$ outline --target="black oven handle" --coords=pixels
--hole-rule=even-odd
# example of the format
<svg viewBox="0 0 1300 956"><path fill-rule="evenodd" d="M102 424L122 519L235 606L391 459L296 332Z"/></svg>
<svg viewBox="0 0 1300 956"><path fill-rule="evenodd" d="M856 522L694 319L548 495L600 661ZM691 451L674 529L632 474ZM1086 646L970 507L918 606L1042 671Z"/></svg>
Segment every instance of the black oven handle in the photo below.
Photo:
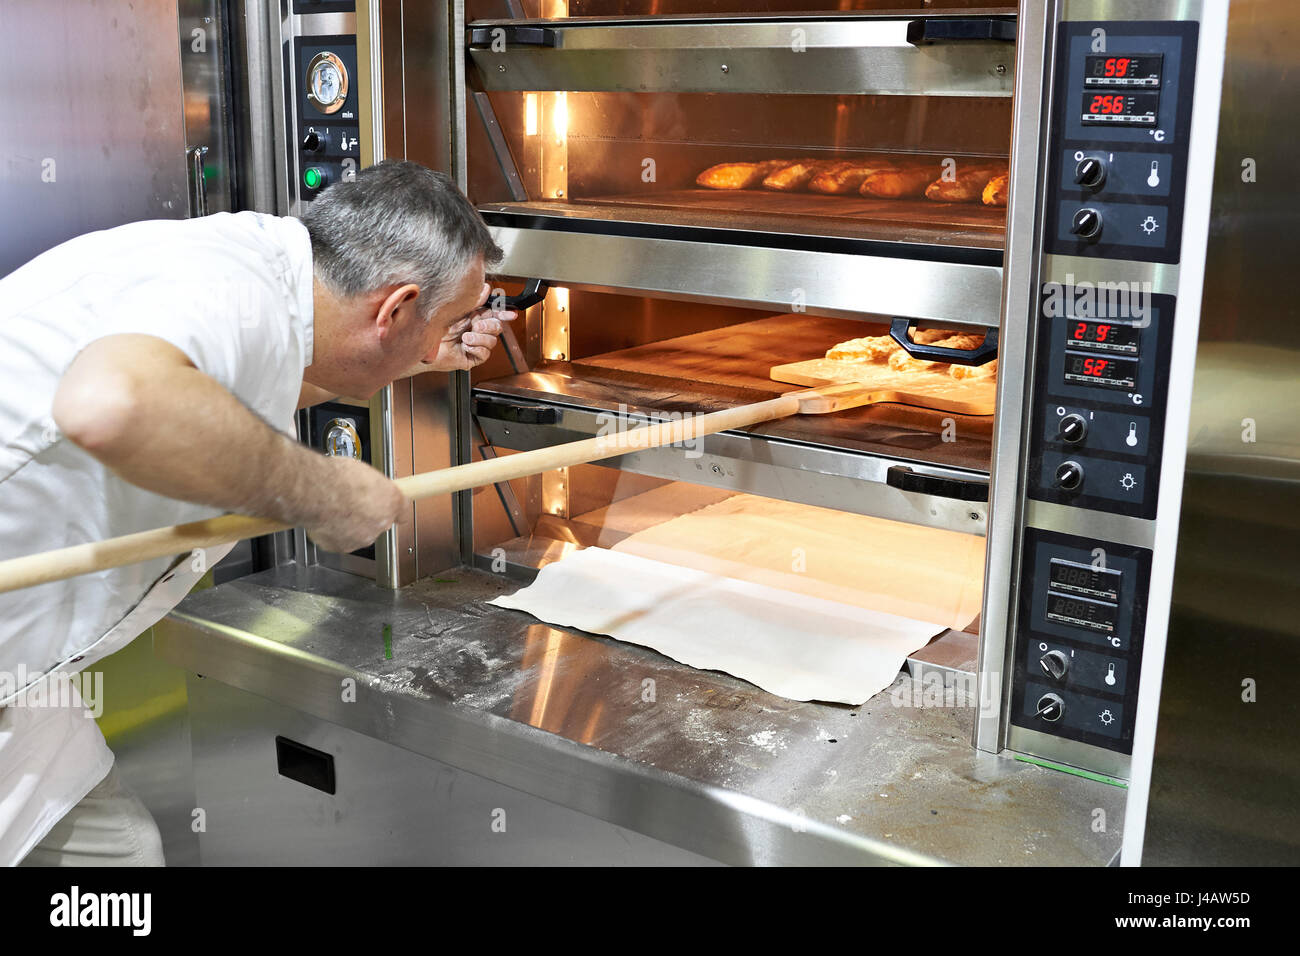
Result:
<svg viewBox="0 0 1300 956"><path fill-rule="evenodd" d="M542 301L545 297L549 288L548 280L541 279L528 279L525 284L523 291L517 295L505 297L505 309L520 312Z"/></svg>
<svg viewBox="0 0 1300 956"><path fill-rule="evenodd" d="M516 46L557 47L559 34L555 29L547 27L513 24L500 24L491 26L474 26L469 29L469 48L491 48L494 41L503 42L507 47Z"/></svg>
<svg viewBox="0 0 1300 956"><path fill-rule="evenodd" d="M910 338L910 332L916 320L903 317L892 317L890 335L908 354L916 358L962 365L982 365L996 358L998 350L998 328L986 328L984 341L977 348L969 350L914 343Z"/></svg>
<svg viewBox="0 0 1300 956"><path fill-rule="evenodd" d="M1015 42L1016 36L1016 22L1012 19L996 17L944 17L913 20L909 22L906 35L907 41L915 46L925 43L984 40Z"/></svg>
<svg viewBox="0 0 1300 956"><path fill-rule="evenodd" d="M889 486L905 491L964 501L981 502L988 502L989 487L987 482L948 478L919 473L906 466L899 465L888 468L885 481Z"/></svg>

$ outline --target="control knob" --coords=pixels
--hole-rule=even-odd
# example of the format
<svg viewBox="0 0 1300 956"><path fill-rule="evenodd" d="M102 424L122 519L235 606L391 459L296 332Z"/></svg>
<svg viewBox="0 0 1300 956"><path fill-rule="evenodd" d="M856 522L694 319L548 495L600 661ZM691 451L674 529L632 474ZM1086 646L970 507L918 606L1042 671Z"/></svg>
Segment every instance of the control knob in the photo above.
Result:
<svg viewBox="0 0 1300 956"><path fill-rule="evenodd" d="M1054 693L1049 693L1041 696L1038 700L1036 706L1036 716L1050 722L1056 722L1062 717L1065 709L1065 702L1060 696Z"/></svg>
<svg viewBox="0 0 1300 956"><path fill-rule="evenodd" d="M1059 681L1063 680L1069 667L1070 660L1062 650L1050 650L1040 658L1040 666L1044 673L1054 680Z"/></svg>
<svg viewBox="0 0 1300 956"><path fill-rule="evenodd" d="M1067 460L1058 466L1055 473L1055 479L1058 487L1067 491L1077 490L1083 483L1084 473L1081 464L1072 460Z"/></svg>
<svg viewBox="0 0 1300 956"><path fill-rule="evenodd" d="M1074 181L1077 185L1093 191L1097 190L1104 184L1106 177L1106 166L1104 161L1097 157L1085 157L1077 163L1074 177Z"/></svg>
<svg viewBox="0 0 1300 956"><path fill-rule="evenodd" d="M1078 210L1074 215L1070 231L1084 240L1095 241L1100 235L1102 231L1102 217L1100 212L1093 208L1085 207Z"/></svg>
<svg viewBox="0 0 1300 956"><path fill-rule="evenodd" d="M301 142L301 147L304 152L313 153L322 153L328 148L329 142L329 137L328 133L324 133L313 130L309 130L304 136Z"/></svg>
<svg viewBox="0 0 1300 956"><path fill-rule="evenodd" d="M1062 441L1069 443L1077 443L1082 441L1087 433L1087 422L1081 415L1071 413L1061 418L1058 424L1058 435Z"/></svg>

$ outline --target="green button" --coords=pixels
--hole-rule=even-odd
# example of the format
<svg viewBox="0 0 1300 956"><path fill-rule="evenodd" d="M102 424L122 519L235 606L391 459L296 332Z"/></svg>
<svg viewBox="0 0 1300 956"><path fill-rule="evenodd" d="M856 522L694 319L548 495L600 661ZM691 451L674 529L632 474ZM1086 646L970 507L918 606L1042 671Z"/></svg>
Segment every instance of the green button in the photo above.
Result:
<svg viewBox="0 0 1300 956"><path fill-rule="evenodd" d="M306 169L303 175L304 182L307 187L313 189L319 188L322 182L322 175L321 170L315 167L311 167Z"/></svg>

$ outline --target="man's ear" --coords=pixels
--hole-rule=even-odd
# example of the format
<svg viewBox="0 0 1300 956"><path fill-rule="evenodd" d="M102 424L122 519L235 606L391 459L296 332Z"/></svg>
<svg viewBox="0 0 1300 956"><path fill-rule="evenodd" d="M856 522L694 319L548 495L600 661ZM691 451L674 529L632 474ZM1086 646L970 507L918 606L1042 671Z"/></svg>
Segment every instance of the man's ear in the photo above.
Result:
<svg viewBox="0 0 1300 956"><path fill-rule="evenodd" d="M381 340L394 332L406 322L415 318L415 307L420 291L418 285L411 283L395 287L381 300L375 318L375 326Z"/></svg>

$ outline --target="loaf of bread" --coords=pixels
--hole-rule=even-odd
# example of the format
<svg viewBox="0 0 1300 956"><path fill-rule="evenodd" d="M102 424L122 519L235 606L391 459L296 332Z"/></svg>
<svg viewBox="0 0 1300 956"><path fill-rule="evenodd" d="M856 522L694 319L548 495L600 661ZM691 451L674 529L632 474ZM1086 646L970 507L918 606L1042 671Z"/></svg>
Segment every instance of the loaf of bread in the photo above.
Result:
<svg viewBox="0 0 1300 956"><path fill-rule="evenodd" d="M823 160L801 160L789 164L771 173L762 180L763 188L774 191L791 192L803 190L815 176L835 165L837 161Z"/></svg>
<svg viewBox="0 0 1300 956"><path fill-rule="evenodd" d="M950 202L972 202L981 198L985 186L995 177L1007 171L1006 164L974 164L967 162L958 164L950 179L947 170L926 188L925 196L933 201Z"/></svg>
<svg viewBox="0 0 1300 956"><path fill-rule="evenodd" d="M895 162L889 159L842 161L818 173L810 180L808 189L815 192L834 195L854 194L859 192L865 180L871 177L897 168Z"/></svg>
<svg viewBox="0 0 1300 956"><path fill-rule="evenodd" d="M760 162L736 162L719 164L708 168L699 174L696 179L696 184L706 188L732 190L757 188L767 176L794 161L788 160L768 160Z"/></svg>
<svg viewBox="0 0 1300 956"><path fill-rule="evenodd" d="M1005 172L993 177L985 186L982 195L982 200L985 205L997 207L1003 207L1007 205L1009 189L1009 174Z"/></svg>
<svg viewBox="0 0 1300 956"><path fill-rule="evenodd" d="M926 188L937 176L937 167L931 163L904 165L893 169L881 170L865 178L859 190L860 195L883 199L916 198L923 196Z"/></svg>

